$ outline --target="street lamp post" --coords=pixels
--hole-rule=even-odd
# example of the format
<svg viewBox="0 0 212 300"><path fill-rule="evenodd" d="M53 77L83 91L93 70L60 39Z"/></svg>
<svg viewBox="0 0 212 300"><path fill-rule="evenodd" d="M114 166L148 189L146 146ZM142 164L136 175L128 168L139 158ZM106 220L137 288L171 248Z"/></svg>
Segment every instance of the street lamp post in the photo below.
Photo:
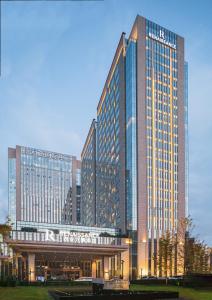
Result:
<svg viewBox="0 0 212 300"><path fill-rule="evenodd" d="M29 281L31 284L31 269L30 267L29 274Z"/></svg>
<svg viewBox="0 0 212 300"><path fill-rule="evenodd" d="M121 260L121 277L123 280L124 268L124 260Z"/></svg>

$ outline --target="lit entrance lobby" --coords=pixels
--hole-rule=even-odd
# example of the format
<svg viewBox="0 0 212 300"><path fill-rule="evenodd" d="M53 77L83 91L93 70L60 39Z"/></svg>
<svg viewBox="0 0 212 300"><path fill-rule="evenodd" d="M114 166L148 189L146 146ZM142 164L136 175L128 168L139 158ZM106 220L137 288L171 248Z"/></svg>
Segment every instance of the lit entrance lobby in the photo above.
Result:
<svg viewBox="0 0 212 300"><path fill-rule="evenodd" d="M31 281L42 280L75 280L82 277L86 277L110 279L114 277L118 277L128 280L129 266L129 262L128 239L101 235L97 232L89 232L59 231L56 233L52 230L46 230L42 232L27 232L16 230L18 231L12 231L10 236L7 241L13 249L13 273L20 280L27 280Z"/></svg>

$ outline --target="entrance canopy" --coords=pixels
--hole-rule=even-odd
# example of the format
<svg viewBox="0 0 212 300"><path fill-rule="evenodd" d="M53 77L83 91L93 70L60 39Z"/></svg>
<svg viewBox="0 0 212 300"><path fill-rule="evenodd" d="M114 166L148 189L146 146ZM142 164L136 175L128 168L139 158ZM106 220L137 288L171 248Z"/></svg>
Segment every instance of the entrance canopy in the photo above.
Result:
<svg viewBox="0 0 212 300"><path fill-rule="evenodd" d="M93 278L98 277L108 279L117 276L128 278L129 268L129 246L128 239L122 238L118 238L114 236L103 236L97 232L88 232L56 230L51 230L47 229L41 232L32 232L16 230L12 231L5 241L13 250L14 271L16 276L21 280L26 278L31 281L37 280L41 277L47 279L60 278L71 279L75 279L82 276L88 276Z"/></svg>
<svg viewBox="0 0 212 300"><path fill-rule="evenodd" d="M12 231L10 237L7 238L6 242L17 252L31 252L35 253L46 252L44 253L51 252L64 253L81 254L99 256L99 255L110 256L117 255L117 254L128 250L128 245L125 239L113 237L104 237L94 233L80 232L76 232L60 231L56 233L50 230L46 230L45 232L32 232L16 231Z"/></svg>

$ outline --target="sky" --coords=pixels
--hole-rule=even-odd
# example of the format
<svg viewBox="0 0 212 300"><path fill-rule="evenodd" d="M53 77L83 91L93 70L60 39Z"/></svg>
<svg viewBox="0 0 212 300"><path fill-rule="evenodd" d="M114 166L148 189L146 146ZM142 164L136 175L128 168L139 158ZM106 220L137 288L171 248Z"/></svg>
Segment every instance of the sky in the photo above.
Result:
<svg viewBox="0 0 212 300"><path fill-rule="evenodd" d="M0 89L0 222L4 222L7 214L7 179L8 175L7 164L7 148L21 145L75 155L80 159L80 154L92 120L96 115L96 109L121 33L125 31L128 37L137 13L179 34L185 38L185 54L189 69L189 212L196 226L196 234L209 245L212 246L212 113L212 41L211 37L212 25L212 1L202 0L137 0L71 1L57 1L2 1L1 32L1 66Z"/></svg>

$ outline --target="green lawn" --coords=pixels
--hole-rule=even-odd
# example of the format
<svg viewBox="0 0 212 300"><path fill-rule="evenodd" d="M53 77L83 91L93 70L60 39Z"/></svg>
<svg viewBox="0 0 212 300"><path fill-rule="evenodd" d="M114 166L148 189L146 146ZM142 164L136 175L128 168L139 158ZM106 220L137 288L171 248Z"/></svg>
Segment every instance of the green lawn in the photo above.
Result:
<svg viewBox="0 0 212 300"><path fill-rule="evenodd" d="M191 288L187 288L172 286L156 286L138 285L135 284L130 286L131 290L137 291L140 290L151 290L158 291L162 290L167 291L165 290L179 291L179 295L187 300L212 300L212 288L211 290L195 289Z"/></svg>
<svg viewBox="0 0 212 300"><path fill-rule="evenodd" d="M49 300L48 293L48 288L44 287L0 287L0 300L22 300L20 299L27 300Z"/></svg>
<svg viewBox="0 0 212 300"><path fill-rule="evenodd" d="M16 287L15 288L11 287L0 287L0 300L51 300L48 296L48 290L52 289L61 290L66 290L64 289L71 290L69 289L76 290L87 290L91 288L87 287L51 287ZM135 291L142 290L171 290L180 292L180 297L184 297L187 300L212 300L212 290L200 290L196 289L179 287L171 286L155 286L135 285L131 285L130 289Z"/></svg>
<svg viewBox="0 0 212 300"><path fill-rule="evenodd" d="M59 290L69 290L82 291L91 290L91 287L85 287L87 286L81 287L66 287L68 286L62 287L61 286L55 287L48 286L46 287L32 287L34 286L26 287L19 286L17 287L0 287L0 300L50 300L50 298L48 295L48 290L54 290L52 289Z"/></svg>

